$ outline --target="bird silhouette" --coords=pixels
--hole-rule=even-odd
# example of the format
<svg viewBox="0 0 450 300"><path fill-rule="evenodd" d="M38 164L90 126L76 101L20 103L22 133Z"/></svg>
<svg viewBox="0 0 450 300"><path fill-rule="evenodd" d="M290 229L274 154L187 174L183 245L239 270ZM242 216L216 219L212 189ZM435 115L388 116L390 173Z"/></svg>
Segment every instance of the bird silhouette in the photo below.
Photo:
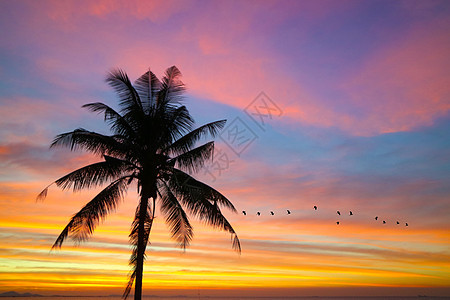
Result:
<svg viewBox="0 0 450 300"><path fill-rule="evenodd" d="M383 224L386 224L386 221L383 220Z"/></svg>
<svg viewBox="0 0 450 300"><path fill-rule="evenodd" d="M398 220L396 223L399 224L400 224Z"/></svg>
<svg viewBox="0 0 450 300"><path fill-rule="evenodd" d="M377 217L376 215L375 220L378 220L378 216Z"/></svg>
<svg viewBox="0 0 450 300"><path fill-rule="evenodd" d="M314 209L315 210L317 210L317 206L315 204Z"/></svg>
<svg viewBox="0 0 450 300"><path fill-rule="evenodd" d="M340 223L341 222L337 221L336 224L339 225Z"/></svg>
<svg viewBox="0 0 450 300"><path fill-rule="evenodd" d="M260 212L257 212L257 216L260 216Z"/></svg>
<svg viewBox="0 0 450 300"><path fill-rule="evenodd" d="M287 214L291 214L290 210L287 210Z"/></svg>
<svg viewBox="0 0 450 300"><path fill-rule="evenodd" d="M243 215L245 216L246 215L246 211L242 211Z"/></svg>
<svg viewBox="0 0 450 300"><path fill-rule="evenodd" d="M274 212L272 211L269 213L272 215L274 215Z"/></svg>
<svg viewBox="0 0 450 300"><path fill-rule="evenodd" d="M337 211L337 214L340 215L341 215L340 211Z"/></svg>
<svg viewBox="0 0 450 300"><path fill-rule="evenodd" d="M405 226L408 226L408 223L406 223Z"/></svg>
<svg viewBox="0 0 450 300"><path fill-rule="evenodd" d="M350 211L349 214L350 216L353 215L352 211Z"/></svg>

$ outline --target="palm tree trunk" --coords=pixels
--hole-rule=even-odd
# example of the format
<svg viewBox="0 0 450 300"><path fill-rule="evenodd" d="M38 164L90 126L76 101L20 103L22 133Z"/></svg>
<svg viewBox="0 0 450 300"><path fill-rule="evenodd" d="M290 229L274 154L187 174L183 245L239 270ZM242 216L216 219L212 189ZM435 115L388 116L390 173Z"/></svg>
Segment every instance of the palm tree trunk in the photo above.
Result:
<svg viewBox="0 0 450 300"><path fill-rule="evenodd" d="M144 259L146 247L148 242L149 236L145 239L145 224L148 206L149 197L144 194L141 196L140 211L139 213L140 217L138 231L138 244L136 272L135 291L134 300L141 300L142 296L142 289L143 269ZM155 193L151 193L153 200L152 215L149 217L151 218L148 231L148 236L150 233L152 226L155 213L155 204L156 198Z"/></svg>
<svg viewBox="0 0 450 300"><path fill-rule="evenodd" d="M141 300L142 296L142 290L143 268L145 252L148 240L145 239L145 224L148 206L148 202L149 198L144 192L141 198L140 209L139 213L140 219L139 218L138 237L138 243L136 272L135 285L135 289L134 300ZM155 193L151 193L153 201L152 212L151 219L148 231L149 236L151 230L155 213L156 191Z"/></svg>
<svg viewBox="0 0 450 300"><path fill-rule="evenodd" d="M142 296L142 285L143 271L143 267L145 248L146 247L145 242L145 218L147 211L148 199L144 194L141 198L139 215L140 217L139 221L138 234L138 243L136 273L135 283L135 287L134 300L141 300Z"/></svg>

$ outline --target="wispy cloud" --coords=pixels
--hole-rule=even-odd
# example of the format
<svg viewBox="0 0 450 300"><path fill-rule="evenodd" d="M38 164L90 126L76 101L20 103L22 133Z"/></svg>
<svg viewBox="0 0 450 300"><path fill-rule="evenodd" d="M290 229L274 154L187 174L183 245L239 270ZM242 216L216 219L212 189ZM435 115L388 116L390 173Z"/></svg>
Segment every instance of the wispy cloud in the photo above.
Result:
<svg viewBox="0 0 450 300"><path fill-rule="evenodd" d="M239 118L256 132L257 138L239 157L219 138L216 147L228 152L233 163L213 180L205 171L194 175L224 193L235 205L240 214L225 212L241 238L243 252L241 257L231 250L228 234L207 228L193 219L196 237L186 254L171 242L163 218L158 214L152 235L145 285L152 288L231 288L241 293L241 288L274 288L296 295L298 287L318 287L325 293L335 294L333 287L448 287L448 253L449 139L449 4L445 1L261 1L257 2L151 1L16 1L0 3L0 24L5 34L0 43L0 240L0 290L35 288L46 290L94 291L107 288L120 293L126 280L128 254L128 232L138 197L133 186L118 211L98 227L91 241L78 248L70 243L60 252L48 254L54 240L72 215L95 194L95 190L75 194L52 187L45 202L35 203L35 196L49 183L68 172L98 158L65 149L47 149L54 135L78 128L108 132L100 116L83 111L80 105L101 100L115 107L116 97L104 81L105 74L113 67L125 68L133 81L150 67L159 77L171 64L180 67L189 92L187 104L202 122L216 118ZM264 132L242 111L262 90L282 109L282 117L271 120Z"/></svg>

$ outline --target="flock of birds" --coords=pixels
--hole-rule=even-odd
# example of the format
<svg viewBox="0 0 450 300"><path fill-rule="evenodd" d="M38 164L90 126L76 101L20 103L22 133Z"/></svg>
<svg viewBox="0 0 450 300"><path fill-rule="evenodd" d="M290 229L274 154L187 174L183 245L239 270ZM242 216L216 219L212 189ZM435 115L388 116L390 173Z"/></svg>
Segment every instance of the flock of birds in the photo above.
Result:
<svg viewBox="0 0 450 300"><path fill-rule="evenodd" d="M290 215L291 213L291 211L286 209L287 215ZM318 209L318 208L315 204L313 207L316 212ZM242 213L245 217L247 214L247 212L246 211L242 211ZM261 216L261 212L257 211L256 214L257 216ZM276 214L272 211L270 211L270 215L272 216ZM339 210L338 210L336 212L340 217L341 213ZM349 211L349 216L352 216L353 214L353 212L351 211ZM379 217L377 216L375 216L374 220L378 221ZM386 224L387 223L384 219L382 222L382 224ZM336 224L339 225L340 223L340 221L336 221ZM400 222L398 221L395 222L397 223L395 224L400 225ZM409 226L408 223L405 223L405 226Z"/></svg>

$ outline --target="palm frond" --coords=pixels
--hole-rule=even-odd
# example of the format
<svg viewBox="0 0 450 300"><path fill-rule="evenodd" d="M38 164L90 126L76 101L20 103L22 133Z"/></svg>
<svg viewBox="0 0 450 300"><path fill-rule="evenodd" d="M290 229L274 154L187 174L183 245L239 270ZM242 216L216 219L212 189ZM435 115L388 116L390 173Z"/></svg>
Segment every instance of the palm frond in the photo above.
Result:
<svg viewBox="0 0 450 300"><path fill-rule="evenodd" d="M162 84L158 96L157 106L160 107L165 106L169 104L173 104L180 103L181 97L185 90L185 84L180 80L181 74L179 70L176 66L172 66L166 70L165 75L162 79Z"/></svg>
<svg viewBox="0 0 450 300"><path fill-rule="evenodd" d="M135 86L138 93L140 97L144 110L148 114L154 107L156 102L157 94L161 87L161 83L154 73L149 70L145 73L139 78L135 82Z"/></svg>
<svg viewBox="0 0 450 300"><path fill-rule="evenodd" d="M94 154L100 155L107 154L121 157L125 155L127 150L124 146L119 143L113 136L108 136L93 132L88 131L82 128L80 128L71 132L63 133L56 136L51 145L51 148L60 146L69 147L72 151L76 150L80 148L88 151Z"/></svg>
<svg viewBox="0 0 450 300"><path fill-rule="evenodd" d="M36 200L37 202L44 201L47 196L49 187L54 183L52 183L48 185L45 189L40 192L36 198Z"/></svg>
<svg viewBox="0 0 450 300"><path fill-rule="evenodd" d="M129 297L129 293L130 293L134 283L136 275L136 270L134 267L133 269L130 273L128 277L129 277L127 284L122 296L123 299L127 299L128 295Z"/></svg>
<svg viewBox="0 0 450 300"><path fill-rule="evenodd" d="M173 125L177 130L180 134L180 135L175 136L172 140L172 142L179 138L180 137L184 134L186 134L192 130L192 126L193 126L195 122L191 115L186 107L187 106L179 106L174 112L171 119Z"/></svg>
<svg viewBox="0 0 450 300"><path fill-rule="evenodd" d="M194 123L194 120L185 106L180 106L178 107L174 107L166 108L166 110L159 120L159 125L160 127L158 131L160 133L159 144L161 149L168 147L168 146L191 130Z"/></svg>
<svg viewBox="0 0 450 300"><path fill-rule="evenodd" d="M176 168L171 169L171 176L168 182L169 186L176 194L181 196L188 195L194 199L197 197L206 199L212 203L216 203L228 209L234 213L237 213L237 211L232 203L222 194L218 191L206 184L197 180L188 174Z"/></svg>
<svg viewBox="0 0 450 300"><path fill-rule="evenodd" d="M204 165L206 160L212 158L214 151L214 142L209 142L205 144L186 152L175 157L168 162L170 163L174 163L180 168L187 171L189 173L195 173L199 171Z"/></svg>
<svg viewBox="0 0 450 300"><path fill-rule="evenodd" d="M129 266L131 266L131 269L128 275L128 281L122 296L123 299L127 299L132 288L135 280L137 268L137 255L138 257L137 250L137 245L133 248L132 253L129 260Z"/></svg>
<svg viewBox="0 0 450 300"><path fill-rule="evenodd" d="M212 188L194 179L186 173L178 170L168 182L171 190L175 192L177 199L181 199L182 204L193 214L202 221L203 221L207 224L225 231L227 231L231 234L233 250L234 249L239 252L241 251L239 240L235 231L231 225L221 212L218 205L219 203L223 204L235 212L237 212L229 200Z"/></svg>
<svg viewBox="0 0 450 300"><path fill-rule="evenodd" d="M177 140L163 151L177 155L186 152L192 149L196 143L203 137L207 134L209 134L214 138L219 132L226 124L226 120L220 120L218 121L212 122L201 126L190 132Z"/></svg>
<svg viewBox="0 0 450 300"><path fill-rule="evenodd" d="M218 206L207 201L202 201L202 205L195 205L196 208L202 208L199 210L195 210L197 211L196 215L203 221L207 224L228 232L231 234L232 248L240 253L241 251L240 242L238 237L235 231L229 222L221 212Z"/></svg>
<svg viewBox="0 0 450 300"><path fill-rule="evenodd" d="M135 132L129 123L117 112L109 106L103 103L99 102L94 102L96 103L91 103L83 105L82 107L87 109L93 112L100 113L104 113L104 120L110 125L112 130L117 134L124 135L131 137L135 137Z"/></svg>
<svg viewBox="0 0 450 300"><path fill-rule="evenodd" d="M143 109L141 101L137 92L133 86L127 74L123 70L119 69L114 69L107 75L106 82L115 90L119 97L119 104L122 108L122 111L126 114L132 111L136 112L138 111L143 112Z"/></svg>
<svg viewBox="0 0 450 300"><path fill-rule="evenodd" d="M116 180L109 185L98 194L77 213L73 216L68 224L64 229L55 242L52 249L61 247L63 242L68 237L69 233L75 241L80 242L87 240L90 235L92 234L99 222L104 220L109 213L115 210L125 191L129 181L129 176L125 176Z"/></svg>
<svg viewBox="0 0 450 300"><path fill-rule="evenodd" d="M161 212L164 214L166 221L170 228L172 236L178 243L181 247L181 248L185 249L190 243L193 237L193 229L185 212L175 196L165 182L161 182L159 191L160 191L159 195L161 199Z"/></svg>
<svg viewBox="0 0 450 300"><path fill-rule="evenodd" d="M76 170L62 177L55 181L56 185L64 190L67 189L73 188L73 191L78 191L87 188L87 189L96 187L109 181L114 180L124 175L124 172L133 171L137 167L127 161L104 155L105 161L94 163Z"/></svg>

